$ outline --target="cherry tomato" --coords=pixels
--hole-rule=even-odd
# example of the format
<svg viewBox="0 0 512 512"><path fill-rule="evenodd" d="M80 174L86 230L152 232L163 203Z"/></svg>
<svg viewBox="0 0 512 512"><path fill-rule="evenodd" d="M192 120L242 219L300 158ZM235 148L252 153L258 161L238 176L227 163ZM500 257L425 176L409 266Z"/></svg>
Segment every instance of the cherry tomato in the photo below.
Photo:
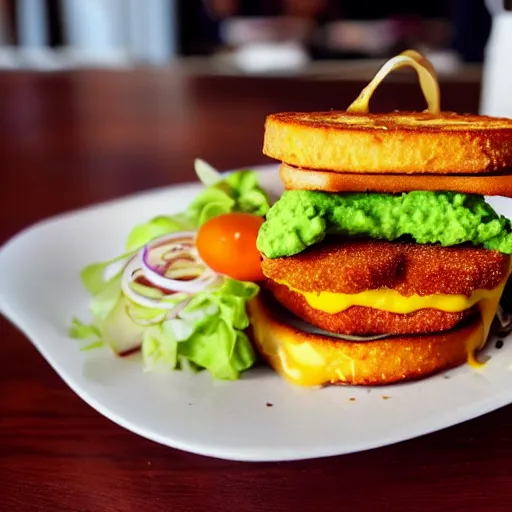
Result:
<svg viewBox="0 0 512 512"><path fill-rule="evenodd" d="M211 219L201 226L197 234L196 243L199 254L205 263L215 271L235 279L245 281L259 281L264 279L261 269L261 259L260 254L256 247L256 240L259 229L263 221L262 217L246 213L229 213Z"/></svg>

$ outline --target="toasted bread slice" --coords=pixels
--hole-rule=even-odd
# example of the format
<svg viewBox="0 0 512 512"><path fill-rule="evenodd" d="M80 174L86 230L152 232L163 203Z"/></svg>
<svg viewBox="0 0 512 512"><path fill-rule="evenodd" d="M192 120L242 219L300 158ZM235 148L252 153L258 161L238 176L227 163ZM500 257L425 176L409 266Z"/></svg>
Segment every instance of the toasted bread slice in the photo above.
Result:
<svg viewBox="0 0 512 512"><path fill-rule="evenodd" d="M279 113L268 116L266 120L263 152L268 156L297 167L347 173L428 174L465 174L498 173L512 167L512 119L467 115L445 112L435 115L429 113L399 112L384 114L353 114L341 111L306 113Z"/></svg>
<svg viewBox="0 0 512 512"><path fill-rule="evenodd" d="M280 165L280 176L287 190L314 190L337 193L344 192L370 192L393 193L407 192L416 190L435 191L451 191L472 194L512 197L512 170L509 174L491 175L426 175L394 174L346 173L301 169L284 164Z"/></svg>

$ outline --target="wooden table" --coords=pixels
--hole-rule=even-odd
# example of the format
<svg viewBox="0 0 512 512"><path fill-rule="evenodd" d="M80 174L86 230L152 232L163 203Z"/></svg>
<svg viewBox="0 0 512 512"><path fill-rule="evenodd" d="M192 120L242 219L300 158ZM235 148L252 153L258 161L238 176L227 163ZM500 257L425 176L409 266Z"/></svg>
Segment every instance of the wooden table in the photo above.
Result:
<svg viewBox="0 0 512 512"><path fill-rule="evenodd" d="M387 510L419 511L434 510L512 510L512 407L508 407L462 425L398 445L342 457L290 463L236 463L195 456L157 445L126 431L101 416L71 392L22 334L2 318L0 322L0 509L7 511L210 511ZM284 110L345 108L361 89L362 83L333 80L204 76L179 71L145 71L125 72L73 72L58 74L0 74L0 243L36 221L58 213L142 190L193 179L192 160L199 155L221 169L267 162L261 153L263 118L269 112ZM374 101L375 110L424 107L417 85L406 79L383 85ZM444 82L442 87L445 109L477 111L479 83Z"/></svg>

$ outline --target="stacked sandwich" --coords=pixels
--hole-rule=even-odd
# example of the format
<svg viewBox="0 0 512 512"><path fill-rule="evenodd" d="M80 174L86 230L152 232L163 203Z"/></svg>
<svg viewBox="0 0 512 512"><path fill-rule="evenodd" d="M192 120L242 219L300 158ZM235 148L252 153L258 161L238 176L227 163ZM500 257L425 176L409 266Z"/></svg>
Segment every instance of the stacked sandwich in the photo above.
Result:
<svg viewBox="0 0 512 512"><path fill-rule="evenodd" d="M494 211L483 195L512 196L512 120L440 112L437 82L430 64L416 52L407 52L390 61L346 112L286 113L270 115L265 122L264 154L281 161L280 174L287 190L270 210L258 236L258 248L263 256L262 269L267 280L264 291L249 305L254 340L262 356L285 378L302 386L335 383L375 385L420 378L468 362L478 365L477 352L485 343L510 271L512 231L509 221ZM430 110L420 113L368 114L368 102L375 87L391 69L410 64L417 70Z"/></svg>

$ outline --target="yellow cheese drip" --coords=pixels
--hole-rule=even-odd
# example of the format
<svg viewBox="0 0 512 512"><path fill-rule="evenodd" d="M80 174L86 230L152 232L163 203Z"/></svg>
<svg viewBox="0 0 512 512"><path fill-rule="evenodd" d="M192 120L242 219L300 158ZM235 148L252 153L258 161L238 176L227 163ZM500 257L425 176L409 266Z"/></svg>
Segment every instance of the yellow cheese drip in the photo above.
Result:
<svg viewBox="0 0 512 512"><path fill-rule="evenodd" d="M400 314L407 314L422 309L430 308L452 313L466 310L481 301L495 297L496 291L499 287L492 290L475 290L470 297L463 295L436 294L423 296L417 295L405 296L392 289L375 289L353 294L346 294L323 291L319 292L304 292L293 287L283 280L277 280L278 283L286 286L291 290L303 296L312 308L331 314L343 311L353 306L362 306Z"/></svg>
<svg viewBox="0 0 512 512"><path fill-rule="evenodd" d="M482 321L481 328L481 332L475 332L467 338L466 345L468 356L468 363L474 367L481 367L486 363L476 360L476 352L484 346L487 340L493 320L498 308L500 300L510 272L509 273L499 286L494 289L494 294L480 301L478 304Z"/></svg>

